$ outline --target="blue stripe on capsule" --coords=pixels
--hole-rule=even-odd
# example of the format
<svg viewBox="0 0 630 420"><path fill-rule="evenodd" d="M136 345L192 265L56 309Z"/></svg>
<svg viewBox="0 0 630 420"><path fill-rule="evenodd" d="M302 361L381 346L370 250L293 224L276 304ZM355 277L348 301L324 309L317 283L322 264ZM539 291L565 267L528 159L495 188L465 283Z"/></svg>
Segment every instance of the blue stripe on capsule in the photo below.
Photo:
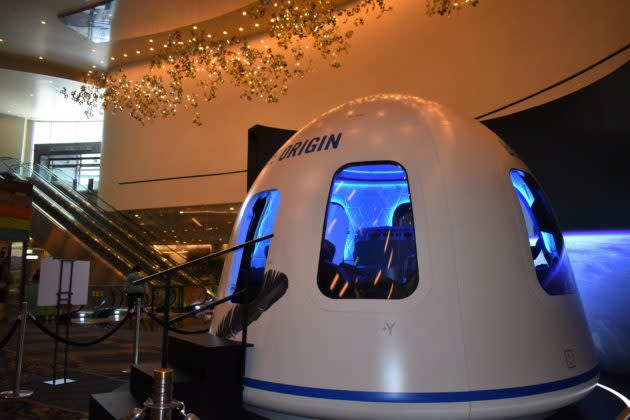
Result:
<svg viewBox="0 0 630 420"><path fill-rule="evenodd" d="M378 392L343 390L306 387L272 382L249 378L245 378L244 382L245 386L266 391L293 395L314 398L368 402L397 403L449 403L479 401L523 397L556 391L575 386L595 378L600 370L596 367L584 373L567 379L540 384L518 387L498 389L454 392Z"/></svg>

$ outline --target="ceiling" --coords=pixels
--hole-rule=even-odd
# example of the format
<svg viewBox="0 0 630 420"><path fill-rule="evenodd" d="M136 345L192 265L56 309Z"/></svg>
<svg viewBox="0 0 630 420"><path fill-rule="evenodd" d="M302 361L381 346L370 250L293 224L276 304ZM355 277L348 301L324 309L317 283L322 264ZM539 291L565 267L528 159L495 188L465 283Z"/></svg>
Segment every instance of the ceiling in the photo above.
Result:
<svg viewBox="0 0 630 420"><path fill-rule="evenodd" d="M62 14L81 9L99 2L80 0L1 0L0 5L0 105L0 113L14 115L32 119L83 120L82 110L63 100L59 93L62 87L75 88L80 84L62 79L81 80L86 72L92 69L106 70L132 62L148 60L153 49L162 44L173 30L188 28L195 25L208 33L222 37L225 30L228 36L238 33L242 36L250 36L259 33L263 28L255 28L251 20L241 12L254 1L250 0L188 0L184 2L174 2L170 0L117 0L112 20L111 42L97 44L63 24L57 17Z"/></svg>
<svg viewBox="0 0 630 420"><path fill-rule="evenodd" d="M12 70L0 69L0 113L35 120L58 121L82 121L87 119L84 113L85 108L72 101L65 99L60 93L63 87L70 89L76 89L80 87L79 82L46 75ZM102 120L102 116L98 113L90 120Z"/></svg>

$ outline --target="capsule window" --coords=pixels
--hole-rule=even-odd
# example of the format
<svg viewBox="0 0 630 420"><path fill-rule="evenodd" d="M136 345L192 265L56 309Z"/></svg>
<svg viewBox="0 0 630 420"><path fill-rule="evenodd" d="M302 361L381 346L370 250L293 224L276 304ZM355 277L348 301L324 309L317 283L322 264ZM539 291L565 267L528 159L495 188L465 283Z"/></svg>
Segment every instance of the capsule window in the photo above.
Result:
<svg viewBox="0 0 630 420"><path fill-rule="evenodd" d="M243 296L237 297L231 301L238 303L250 302L257 296L262 286L267 258L271 242L271 238L245 247L241 250L235 252L233 259L233 266L238 267L238 272L232 271L230 280L227 285L226 296L242 290L247 287L249 291ZM241 244L273 233L274 224L280 200L280 192L276 190L271 190L254 195L247 203L244 211L238 233L237 244Z"/></svg>
<svg viewBox="0 0 630 420"><path fill-rule="evenodd" d="M319 290L330 299L402 299L410 295L417 287L419 279L413 215L406 170L400 165L392 162L383 162L354 164L343 167L334 174L328 201L319 261L317 280Z"/></svg>
<svg viewBox="0 0 630 420"><path fill-rule="evenodd" d="M512 169L510 173L510 178L519 202L523 217L535 273L542 288L550 295L561 295L575 292L575 284L571 268L566 253L562 234L543 191L531 175L520 170Z"/></svg>

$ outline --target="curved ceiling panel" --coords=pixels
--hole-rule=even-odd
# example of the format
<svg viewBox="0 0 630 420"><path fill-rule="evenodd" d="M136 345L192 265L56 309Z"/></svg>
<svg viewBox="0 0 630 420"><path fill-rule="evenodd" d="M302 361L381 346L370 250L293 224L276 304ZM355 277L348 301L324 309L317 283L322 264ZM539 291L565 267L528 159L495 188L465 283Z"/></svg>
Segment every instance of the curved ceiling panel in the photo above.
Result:
<svg viewBox="0 0 630 420"><path fill-rule="evenodd" d="M189 0L175 3L171 0L135 0L133 1L118 1L116 5L116 12L112 24L111 40L121 40L151 35L156 33L173 30L188 25L213 19L251 4L253 0Z"/></svg>

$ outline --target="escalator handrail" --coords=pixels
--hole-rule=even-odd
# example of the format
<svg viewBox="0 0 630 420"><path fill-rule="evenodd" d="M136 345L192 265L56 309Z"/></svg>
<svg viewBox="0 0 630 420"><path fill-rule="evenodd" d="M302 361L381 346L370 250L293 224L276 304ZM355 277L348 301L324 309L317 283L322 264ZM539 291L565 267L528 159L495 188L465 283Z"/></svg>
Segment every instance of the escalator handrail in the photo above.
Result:
<svg viewBox="0 0 630 420"><path fill-rule="evenodd" d="M103 211L110 213L127 229L131 230L139 237L145 237L157 243L158 238L139 227L133 219L118 210L101 198L97 196L98 203L102 203L106 206L101 207L93 203L85 196L75 189L69 181L62 176L41 165L33 163L27 164L19 162L9 167L14 173L16 167L26 169L53 187L58 190L72 201L80 200L82 205L90 208L95 212L99 214L99 217L115 228L120 229L120 226L113 222L108 214L104 214ZM61 181L60 184L64 186L66 191L62 190L54 183L40 173L46 174L51 179L55 178ZM151 247L148 247L155 256L165 262L164 257L173 264L173 260L158 253ZM183 258L176 250L166 245L173 252ZM138 243L142 244L143 242L132 236ZM130 235L122 230L120 231L128 237Z"/></svg>
<svg viewBox="0 0 630 420"><path fill-rule="evenodd" d="M37 172L37 168L32 165L27 165L19 163L12 166L12 171L21 176L26 175L16 171L16 168L25 169L36 182L41 183L50 191L43 195L55 194L66 201L69 206L76 207L80 209L90 209L96 213L95 217L102 219L99 223L94 219L95 229L104 231L109 238L123 248L128 250L128 256L132 256L133 259L125 258L124 261L127 270L134 265L133 260L142 261L143 265L157 269L163 269L171 267L175 262L169 258L166 258L152 247L137 238L132 238L137 242L137 246L149 252L145 253L139 253L132 247L127 246L127 241L121 241L118 235L124 235L120 238L126 239L129 235L118 225L111 220L108 215L104 214L92 203L69 186L59 185L46 179L47 175L60 179L56 174L52 173L40 165L38 167L48 172L44 176ZM195 279L184 273L180 273L184 276L181 280L195 284L200 285ZM146 258L152 256L147 260Z"/></svg>
<svg viewBox="0 0 630 420"><path fill-rule="evenodd" d="M162 271L155 273L132 282L133 285L141 285L151 280L158 279L159 277L166 276L195 264L207 261L212 259L243 248L256 243L272 238L275 234L270 234L243 243L196 259L187 262Z"/></svg>

